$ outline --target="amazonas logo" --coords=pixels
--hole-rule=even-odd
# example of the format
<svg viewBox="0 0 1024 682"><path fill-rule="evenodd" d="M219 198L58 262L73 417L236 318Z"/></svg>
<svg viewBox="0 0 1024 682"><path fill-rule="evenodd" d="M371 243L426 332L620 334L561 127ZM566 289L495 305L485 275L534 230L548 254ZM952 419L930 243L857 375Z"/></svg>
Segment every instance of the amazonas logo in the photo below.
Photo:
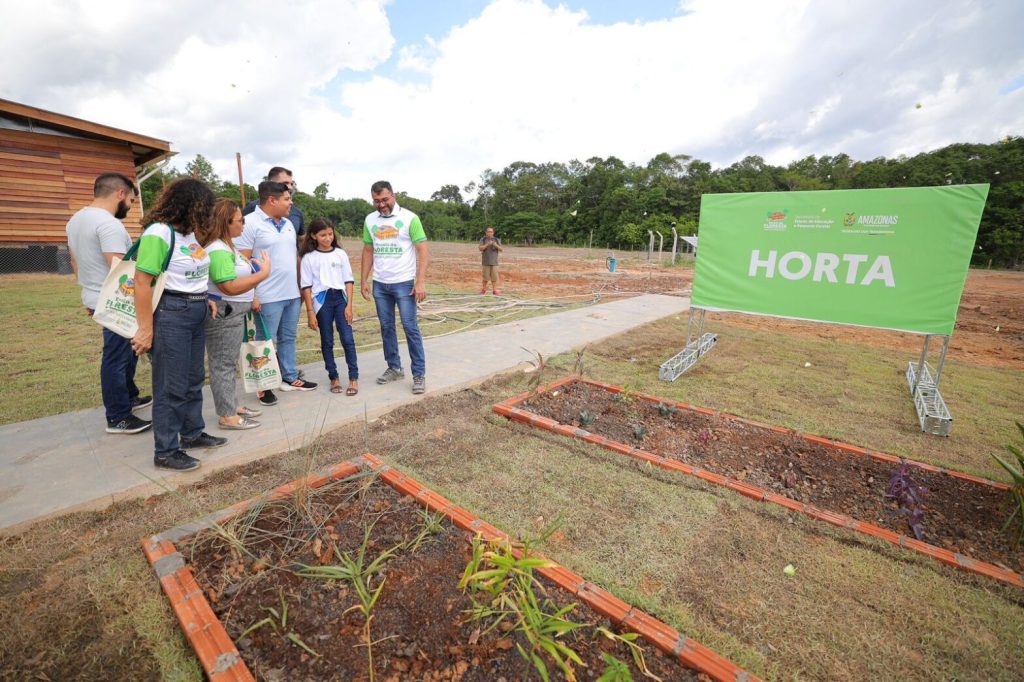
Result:
<svg viewBox="0 0 1024 682"><path fill-rule="evenodd" d="M206 256L206 252L198 243L192 243L187 246L181 246L179 250L185 255L189 256L194 260L203 260Z"/></svg>
<svg viewBox="0 0 1024 682"><path fill-rule="evenodd" d="M846 213L843 222L845 227L851 227L858 225L868 227L891 226L897 226L899 219L899 215L860 215L852 213Z"/></svg>
<svg viewBox="0 0 1024 682"><path fill-rule="evenodd" d="M134 280L128 277L129 276L123 273L118 280L118 292L127 297L131 297L134 296L135 290L135 285Z"/></svg>
<svg viewBox="0 0 1024 682"><path fill-rule="evenodd" d="M246 355L246 360L250 367L255 370L258 370L270 362L270 348L264 348L263 355L255 356L250 353Z"/></svg>

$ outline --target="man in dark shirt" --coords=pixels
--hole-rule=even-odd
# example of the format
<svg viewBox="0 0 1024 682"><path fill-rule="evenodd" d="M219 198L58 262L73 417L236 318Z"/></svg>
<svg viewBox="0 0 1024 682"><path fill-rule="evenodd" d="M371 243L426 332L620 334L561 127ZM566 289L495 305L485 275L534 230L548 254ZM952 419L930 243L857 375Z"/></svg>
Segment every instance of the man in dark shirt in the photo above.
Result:
<svg viewBox="0 0 1024 682"><path fill-rule="evenodd" d="M273 182L278 182L287 185L290 193L294 197L295 191L292 171L282 167L272 167L267 175L267 180ZM292 224L296 232L297 237L301 237L304 233L304 215L300 209L293 203L287 217ZM243 217L253 212L260 202L254 199L246 204L242 211Z"/></svg>
<svg viewBox="0 0 1024 682"><path fill-rule="evenodd" d="M494 236L494 228L489 226L485 232L485 236L479 240L479 249L482 255L482 286L479 294L485 294L490 281L493 295L499 295L498 254L503 251L500 240Z"/></svg>

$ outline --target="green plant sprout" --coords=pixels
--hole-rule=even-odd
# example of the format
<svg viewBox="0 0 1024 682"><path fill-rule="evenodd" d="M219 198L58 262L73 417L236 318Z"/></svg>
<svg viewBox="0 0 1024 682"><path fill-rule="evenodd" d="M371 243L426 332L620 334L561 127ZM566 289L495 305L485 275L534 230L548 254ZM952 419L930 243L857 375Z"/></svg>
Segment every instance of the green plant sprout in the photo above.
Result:
<svg viewBox="0 0 1024 682"><path fill-rule="evenodd" d="M579 413L579 422L581 426L585 427L590 426L594 422L596 418L594 414L587 410L584 410Z"/></svg>
<svg viewBox="0 0 1024 682"><path fill-rule="evenodd" d="M528 650L517 642L516 647L521 656L534 665L542 679L548 682L550 677L545 656L553 660L568 681L577 679L572 664L586 666L573 649L558 639L565 634L587 626L564 618L575 607L575 603L557 609L549 599L538 600L534 587L543 588L533 573L534 569L554 565L550 561L532 556L529 550L530 542L524 542L518 558L509 540L493 541L485 544L478 534L474 539L472 556L460 581L460 588L471 591L474 607L469 611L471 620L495 619L484 632L489 632L507 618L514 622L513 629L523 634L529 644ZM480 602L475 595L482 593L486 597ZM546 537L555 529L554 523Z"/></svg>
<svg viewBox="0 0 1024 682"><path fill-rule="evenodd" d="M1024 538L1024 451L1019 447L1013 444L1008 444L1004 447L1015 457L1015 463L1011 464L995 453L991 456L1009 473L1013 481L1009 493L1013 501L1013 510L1003 526L1003 532L1012 528L1013 546L1017 547ZM1015 422L1023 441L1024 439L1024 425L1020 422Z"/></svg>
<svg viewBox="0 0 1024 682"><path fill-rule="evenodd" d="M633 658L635 664L647 678L662 682L661 678L657 676L648 669L644 656L643 651L634 641L639 637L639 633L616 633L599 625L596 629L597 632L612 641L626 646L629 650ZM608 658L613 658L606 654L602 654L607 663ZM629 672L628 667L622 664L628 676ZM632 679L631 675L622 679ZM621 679L619 678L608 678L611 679ZM615 659L617 663L622 663ZM613 667L610 663L608 667Z"/></svg>
<svg viewBox="0 0 1024 682"><path fill-rule="evenodd" d="M675 406L662 403L658 403L656 407L660 416L665 418L669 418L678 412L678 408Z"/></svg>
<svg viewBox="0 0 1024 682"><path fill-rule="evenodd" d="M526 383L532 392L537 392L543 384L543 378L549 368L542 354L538 351L532 351L524 347L521 348L527 352L536 357L536 360L528 360L527 362L534 367L534 371Z"/></svg>
<svg viewBox="0 0 1024 682"><path fill-rule="evenodd" d="M634 398L634 391L630 384L624 384L619 392L612 396L612 401L617 403L626 404L631 403Z"/></svg>
<svg viewBox="0 0 1024 682"><path fill-rule="evenodd" d="M314 657L319 658L320 654L304 643L297 633L288 629L288 607L283 594L283 590L279 590L279 597L281 605L280 611L273 607L262 607L271 615L253 624L239 635L235 640L236 643L244 638L249 634L261 628L269 625L276 633L283 636L286 640L299 647Z"/></svg>
<svg viewBox="0 0 1024 682"><path fill-rule="evenodd" d="M584 372L584 356L589 346L589 344L576 352L576 356L573 368L573 374L578 377L582 377Z"/></svg>
<svg viewBox="0 0 1024 682"><path fill-rule="evenodd" d="M379 598L387 578L382 578L375 588L371 584L374 576L381 571L385 562L396 555L396 550L403 548L402 543L386 550L367 564L366 557L370 536L375 522L364 529L364 538L359 550L354 558L347 553L342 553L335 547L335 553L339 560L339 565L321 566L302 566L295 574L305 577L349 582L354 588L360 602L344 612L356 610L363 614L365 620L364 627L364 635L367 648L369 679L374 681L373 642L371 635L372 610Z"/></svg>

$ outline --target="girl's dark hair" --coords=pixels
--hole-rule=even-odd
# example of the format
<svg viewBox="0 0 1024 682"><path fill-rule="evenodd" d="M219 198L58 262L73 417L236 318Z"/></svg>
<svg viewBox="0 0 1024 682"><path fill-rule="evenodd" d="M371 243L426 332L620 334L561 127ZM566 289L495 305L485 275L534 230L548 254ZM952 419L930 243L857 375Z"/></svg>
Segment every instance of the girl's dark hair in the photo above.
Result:
<svg viewBox="0 0 1024 682"><path fill-rule="evenodd" d="M240 209L238 205L230 199L224 198L217 198L211 217L210 226L200 243L204 247L215 240L220 239L233 250L235 250L230 232L231 221Z"/></svg>
<svg viewBox="0 0 1024 682"><path fill-rule="evenodd" d="M202 181L190 178L183 178L174 182L163 190L154 207L147 212L145 217L147 226L156 223L164 223L172 226L175 231L183 235L194 232L199 243L205 243L207 234L211 228L211 220L216 197Z"/></svg>
<svg viewBox="0 0 1024 682"><path fill-rule="evenodd" d="M332 230L332 247L339 248L337 234L332 223L324 218L317 218L312 221L307 229L302 241L300 249L300 257L317 249L317 243L314 235L326 229Z"/></svg>

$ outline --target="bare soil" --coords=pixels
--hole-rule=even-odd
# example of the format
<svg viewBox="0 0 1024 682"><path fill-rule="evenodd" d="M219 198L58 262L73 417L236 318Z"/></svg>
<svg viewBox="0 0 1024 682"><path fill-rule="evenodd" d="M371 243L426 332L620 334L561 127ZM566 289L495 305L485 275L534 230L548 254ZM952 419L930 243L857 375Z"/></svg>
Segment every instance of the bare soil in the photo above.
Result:
<svg viewBox="0 0 1024 682"><path fill-rule="evenodd" d="M617 395L592 385L577 382L530 397L522 406L538 414L637 447L657 455L691 464L777 493L790 498L910 535L906 514L895 500L885 495L896 466L790 435L684 409L662 416L656 405L640 398ZM911 467L910 480L925 488L922 541L1024 573L1024 549L1014 547L1001 528L1013 509L1006 491L917 467ZM583 411L593 416L593 423L580 424Z"/></svg>
<svg viewBox="0 0 1024 682"><path fill-rule="evenodd" d="M507 246L501 262L502 293L525 298L581 295L602 291L621 293L653 293L690 295L694 272L691 259L686 266L668 266L668 254L661 262L648 260L633 253L617 253L618 262L615 274L608 272L604 262L608 251L550 247L525 247ZM1024 367L1024 272L971 270L967 278L949 351L950 358L981 365L1019 369ZM922 345L921 335L821 323L811 323L740 314L711 314L709 320L728 318L730 324L808 337L840 340L847 343L919 353ZM431 243L430 282L463 290L475 290L479 285L479 254L474 244Z"/></svg>
<svg viewBox="0 0 1024 682"><path fill-rule="evenodd" d="M270 505L261 511L245 544L257 559L246 557L218 534L209 532L198 538L189 558L197 578L231 637L238 638L250 627L277 612L276 625L265 624L237 641L241 655L258 680L370 680L367 652L366 619L357 607L361 603L351 581L301 577L295 573L299 566L339 565L339 554L357 556L367 528L372 528L365 555L367 564L386 551L410 542L425 527L418 503L381 483L365 479L332 486L301 505ZM471 536L445 521L416 547L404 546L370 580L371 591L383 582L382 594L371 610L370 632L375 680L509 680L540 679L534 667L516 649L531 649L525 635L502 625L487 632L489 622L470 619L471 598L457 586L471 555ZM626 647L595 632L593 626L612 627L607 620L581 603L566 617L590 627L566 634L563 641L579 654L587 667L577 668L579 680L596 679L607 666L601 654L610 654L629 666L634 679L643 677ZM696 672L683 668L649 644L642 645L647 666L664 680L702 680ZM571 596L543 579L537 598L550 600L549 612L571 603ZM546 660L552 679L563 679L553 660ZM307 652L297 640L319 655ZM304 506L308 516L296 511Z"/></svg>

